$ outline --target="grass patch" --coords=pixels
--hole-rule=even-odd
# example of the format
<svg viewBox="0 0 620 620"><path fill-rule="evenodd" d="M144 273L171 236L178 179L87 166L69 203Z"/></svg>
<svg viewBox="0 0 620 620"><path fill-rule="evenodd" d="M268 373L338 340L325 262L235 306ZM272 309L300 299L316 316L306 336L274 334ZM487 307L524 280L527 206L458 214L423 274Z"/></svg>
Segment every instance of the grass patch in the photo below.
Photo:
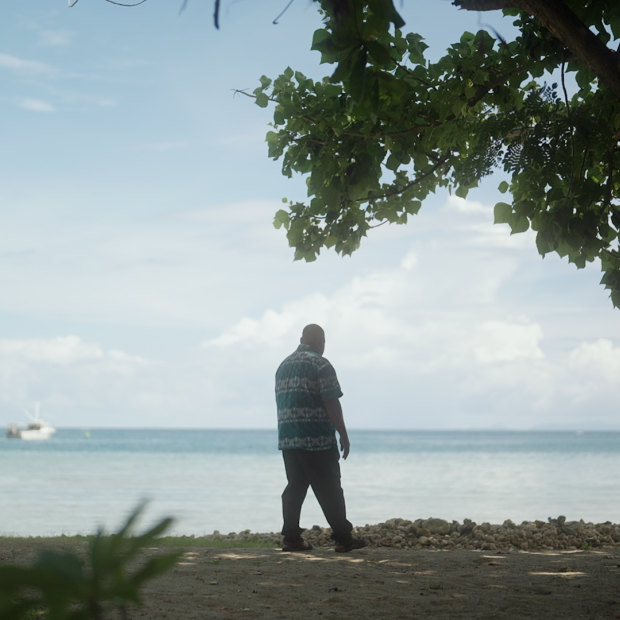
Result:
<svg viewBox="0 0 620 620"><path fill-rule="evenodd" d="M242 539L226 538L207 536L200 537L182 536L161 537L158 541L163 546L168 546L185 548L186 547L203 547L226 548L274 548L278 543L272 539L259 535L245 537Z"/></svg>
<svg viewBox="0 0 620 620"><path fill-rule="evenodd" d="M232 537L210 535L197 537L193 536L168 536L156 538L156 547L175 547L179 548L200 547L227 548L273 548L279 545L278 539L258 534L237 539ZM0 537L0 545L7 546L25 544L35 544L48 547L71 545L86 546L91 543L94 537L90 535L62 535L50 537Z"/></svg>

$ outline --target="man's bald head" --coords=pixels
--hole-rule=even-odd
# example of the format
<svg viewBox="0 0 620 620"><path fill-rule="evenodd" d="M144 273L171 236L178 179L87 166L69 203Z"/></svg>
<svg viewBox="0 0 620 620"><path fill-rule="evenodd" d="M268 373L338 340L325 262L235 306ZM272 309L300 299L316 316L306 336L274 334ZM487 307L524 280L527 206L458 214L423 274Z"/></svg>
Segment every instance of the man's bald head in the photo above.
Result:
<svg viewBox="0 0 620 620"><path fill-rule="evenodd" d="M324 331L318 324L309 324L304 327L300 341L301 343L311 347L321 355L323 354L325 346L325 336Z"/></svg>

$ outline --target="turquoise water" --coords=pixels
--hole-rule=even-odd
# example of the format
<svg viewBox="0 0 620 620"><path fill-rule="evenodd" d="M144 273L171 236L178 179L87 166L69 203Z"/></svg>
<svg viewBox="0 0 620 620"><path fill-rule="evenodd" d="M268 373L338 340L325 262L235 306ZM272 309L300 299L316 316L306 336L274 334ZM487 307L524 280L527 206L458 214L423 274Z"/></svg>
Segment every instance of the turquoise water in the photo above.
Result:
<svg viewBox="0 0 620 620"><path fill-rule="evenodd" d="M0 512L0 535L46 535L90 533L100 526L112 531L140 500L150 500L145 516L148 523L163 516L175 517L174 533L199 535L215 531L278 531L280 527L280 494L286 482L274 431L92 429L89 436L77 429L61 429L50 440L38 443L0 438L0 491L3 506ZM620 522L620 432L477 432L351 431L352 453L341 465L349 516L354 524L376 523L395 517L411 519L431 517L499 523L509 518L516 522L564 515L569 519ZM310 491L302 515L302 526L327 525Z"/></svg>

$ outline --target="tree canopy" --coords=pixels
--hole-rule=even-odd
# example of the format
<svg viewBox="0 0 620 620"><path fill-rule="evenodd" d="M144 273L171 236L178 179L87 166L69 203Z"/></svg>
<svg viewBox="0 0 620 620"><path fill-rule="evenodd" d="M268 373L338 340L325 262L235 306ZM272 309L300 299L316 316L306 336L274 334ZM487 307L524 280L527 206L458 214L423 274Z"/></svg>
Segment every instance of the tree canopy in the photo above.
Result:
<svg viewBox="0 0 620 620"><path fill-rule="evenodd" d="M602 281L616 307L620 307L620 53L614 49L620 38L620 3L616 0L454 0L455 6L469 10L501 9L517 30L512 41L490 32L465 33L434 63L425 58L426 42L421 34L409 32L391 0L319 0L324 26L313 34L312 49L321 53L321 62L333 65L330 76L317 82L290 68L274 79L263 76L254 94L258 106L274 105L272 129L267 135L269 157L282 160L282 173L289 177L298 172L307 176L307 201L288 201L287 208L276 212L274 224L285 229L296 259L314 260L324 246L346 255L356 250L370 229L387 222L403 224L419 211L425 198L440 187L463 197L496 169L505 171L499 189L506 197L494 207L495 222L508 224L513 234L533 229L541 256L554 251L580 268L599 258L603 274Z"/></svg>

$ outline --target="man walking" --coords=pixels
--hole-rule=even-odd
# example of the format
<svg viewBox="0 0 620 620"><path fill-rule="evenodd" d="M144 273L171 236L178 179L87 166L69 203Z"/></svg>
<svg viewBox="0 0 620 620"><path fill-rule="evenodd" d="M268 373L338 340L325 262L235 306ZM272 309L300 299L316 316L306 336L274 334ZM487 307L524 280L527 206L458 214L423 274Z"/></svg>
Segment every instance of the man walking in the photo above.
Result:
<svg viewBox="0 0 620 620"><path fill-rule="evenodd" d="M352 537L352 526L346 517L345 502L340 480L339 453L334 431L338 432L343 459L349 455L350 445L339 399L342 395L335 370L327 359L322 356L325 348L325 337L323 329L319 325L311 324L304 327L298 348L281 363L276 373L275 387L278 421L278 447L282 452L288 483L282 495L284 551L306 551L313 547L301 537L302 530L299 526L300 512L310 485L331 528L336 552L346 552L366 546L366 540Z"/></svg>

